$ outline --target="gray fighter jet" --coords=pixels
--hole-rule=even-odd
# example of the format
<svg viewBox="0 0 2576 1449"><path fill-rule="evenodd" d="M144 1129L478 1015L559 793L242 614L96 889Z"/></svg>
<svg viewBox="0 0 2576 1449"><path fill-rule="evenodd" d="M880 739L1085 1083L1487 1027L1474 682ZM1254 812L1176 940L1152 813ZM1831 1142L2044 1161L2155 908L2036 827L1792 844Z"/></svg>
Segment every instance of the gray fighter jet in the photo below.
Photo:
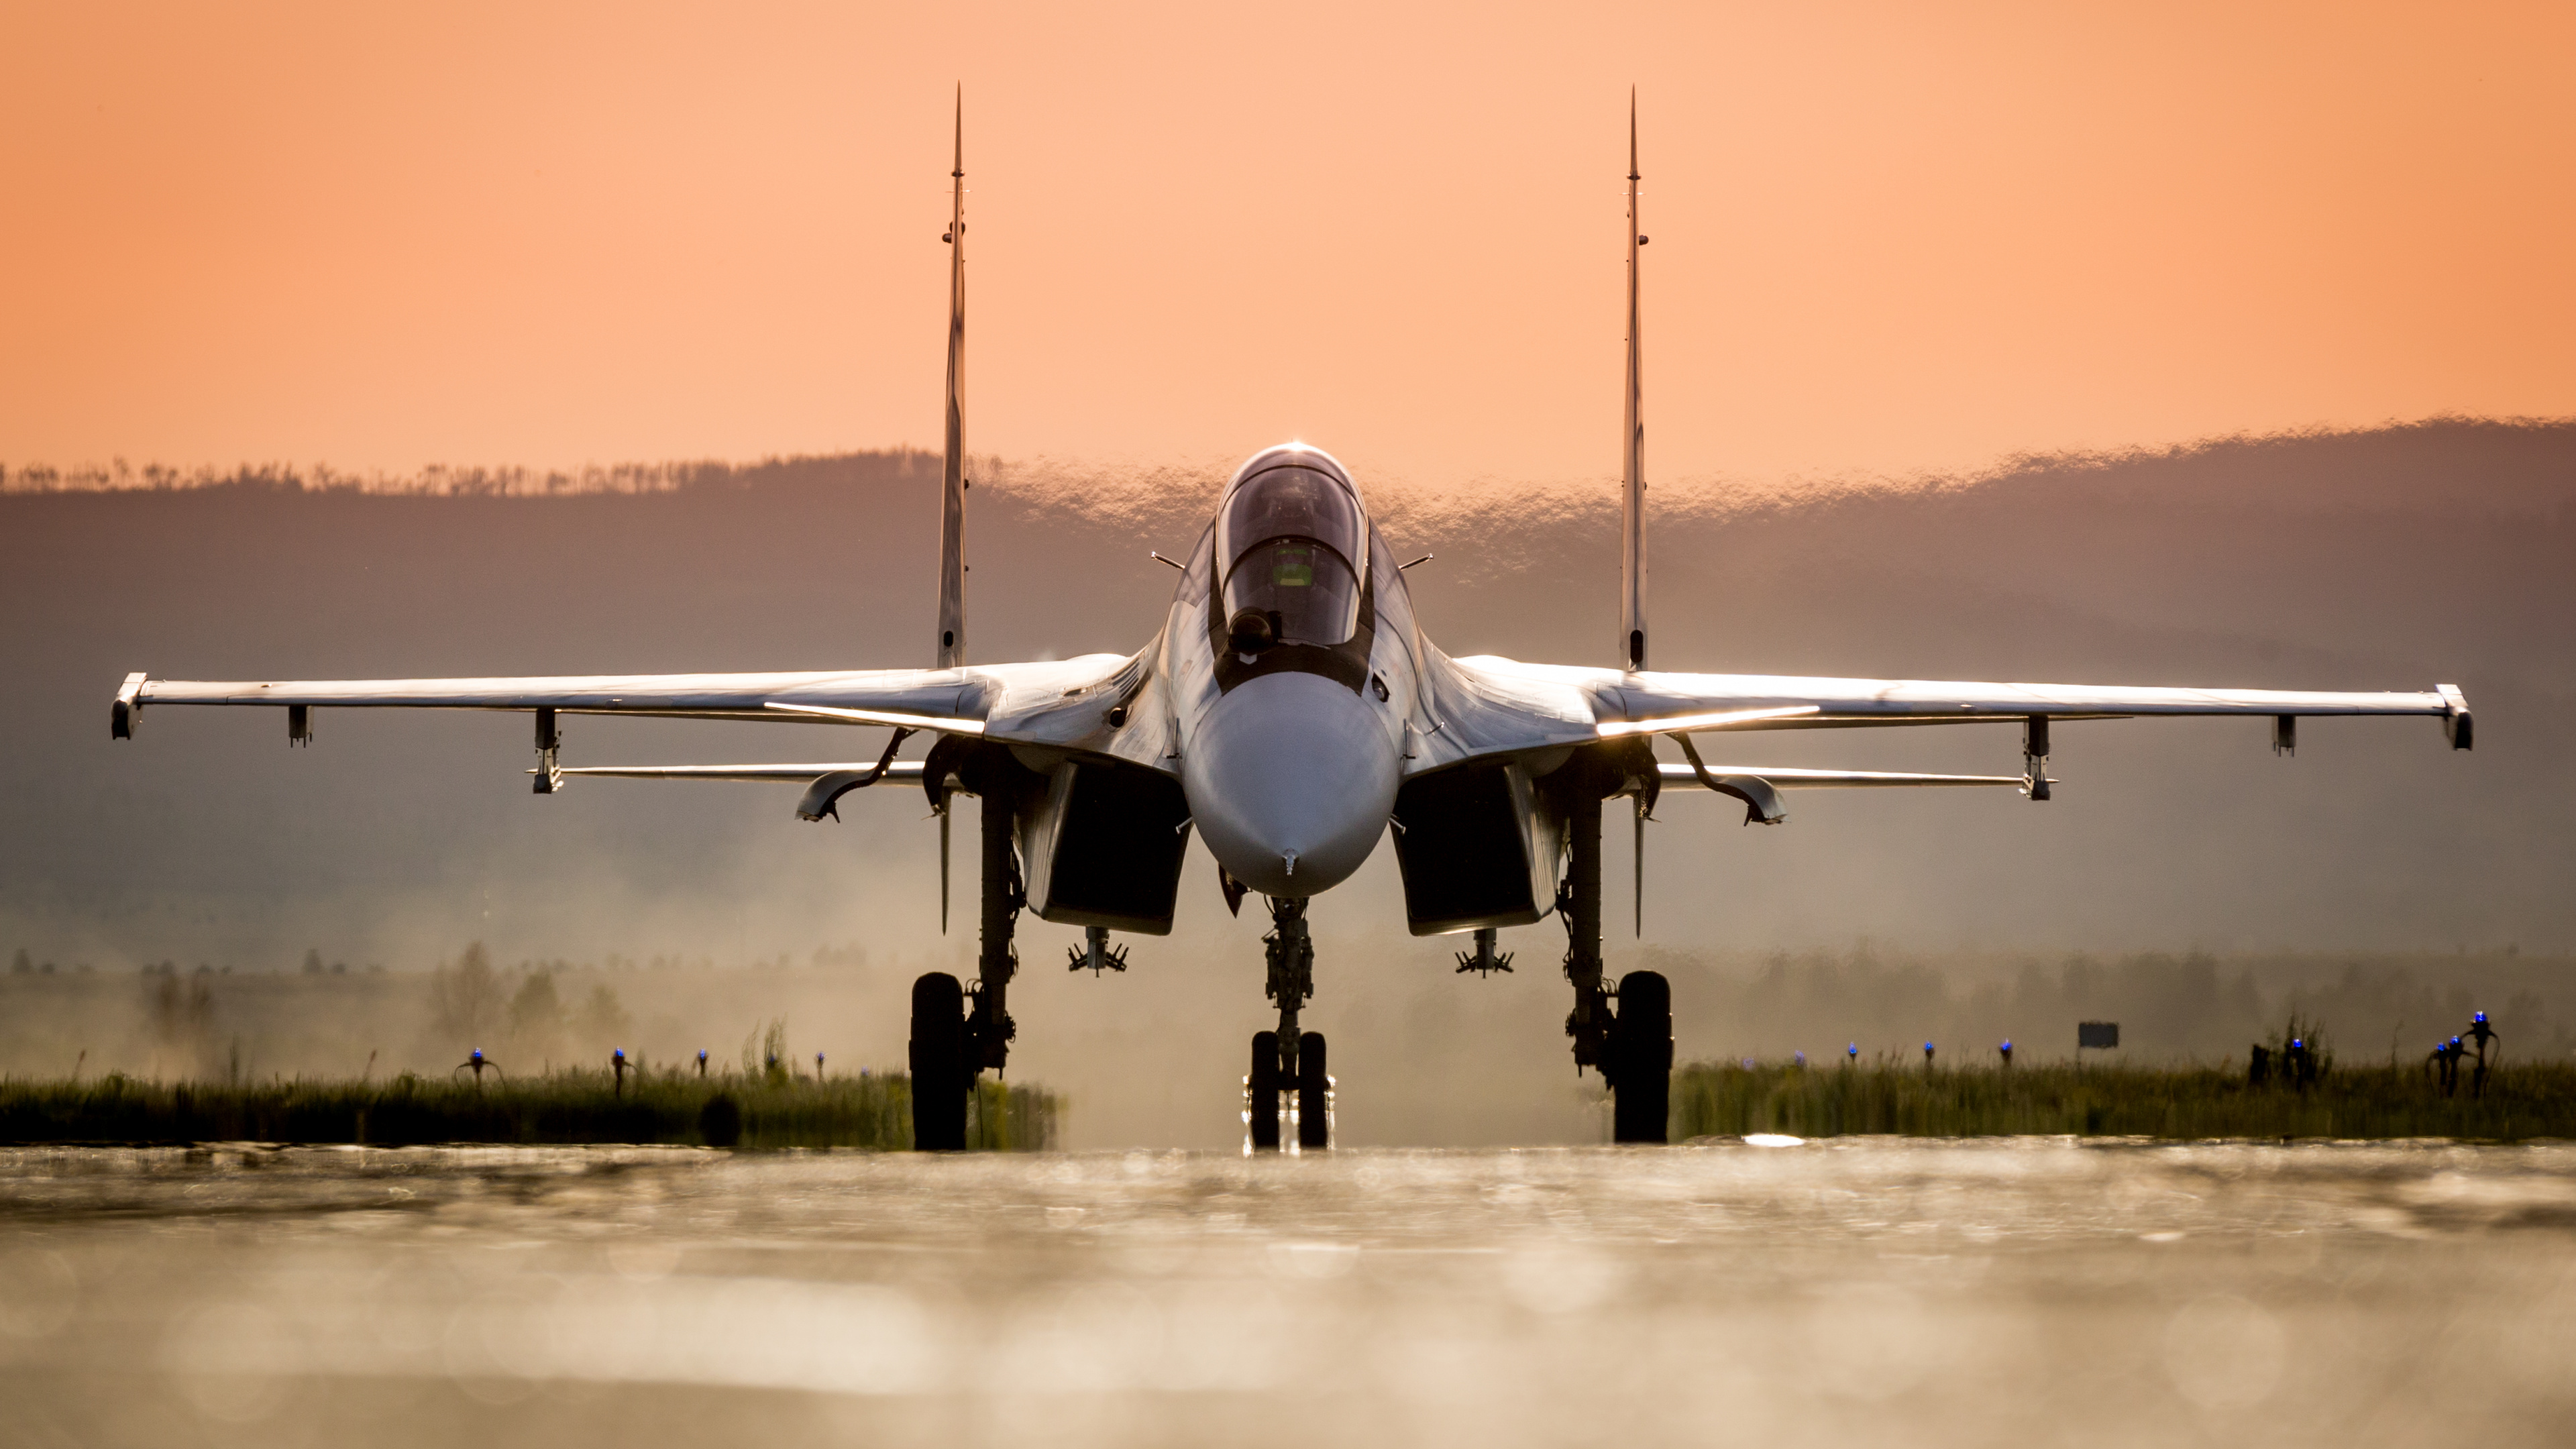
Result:
<svg viewBox="0 0 2576 1449"><path fill-rule="evenodd" d="M1622 581L1613 664L1595 667L1445 655L1423 635L1397 564L1348 470L1326 452L1296 442L1260 451L1237 470L1187 561L1161 632L1137 652L1028 663L968 664L964 590L964 204L961 105L950 244L952 296L935 668L784 673L197 683L129 675L113 701L113 735L127 739L147 707L253 704L285 708L291 741L310 741L313 709L391 707L509 710L533 713L539 795L578 775L792 782L805 787L797 815L820 820L851 790L900 782L923 788L941 823L944 926L948 820L959 795L980 802L981 950L974 984L931 972L914 983L910 1043L916 1145L930 1150L964 1145L968 1096L980 1071L1003 1067L1016 1027L1006 1007L1018 913L1087 929L1071 968L1125 969L1108 933L1168 934L1191 829L1214 855L1228 908L1257 892L1272 917L1267 985L1279 1022L1252 1038L1248 1114L1254 1146L1279 1147L1285 1114L1301 1147L1329 1146L1325 1042L1297 1025L1312 989L1308 902L1349 878L1391 833L1413 934L1473 933L1460 971L1510 970L1494 932L1556 915L1565 923L1573 1057L1609 1083L1617 1141L1664 1142L1672 1049L1670 988L1655 972L1603 979L1600 844L1604 802L1627 797L1639 831L1668 785L1733 797L1756 823L1784 821L1784 790L1855 787L2004 787L2047 801L2051 723L2155 715L2269 716L2277 753L2291 750L2300 716L2421 715L2438 718L2453 749L2471 748L2471 716L2461 691L2345 693L1679 673L1650 670L1645 534L1635 114L1632 97ZM565 768L560 719L575 714L841 723L892 730L874 759L797 764ZM1695 735L1968 722L2019 724L2026 766L2018 777L1828 771L1703 761ZM934 739L921 760L895 758L915 733ZM1656 739L1670 738L1683 762L1659 761Z"/></svg>

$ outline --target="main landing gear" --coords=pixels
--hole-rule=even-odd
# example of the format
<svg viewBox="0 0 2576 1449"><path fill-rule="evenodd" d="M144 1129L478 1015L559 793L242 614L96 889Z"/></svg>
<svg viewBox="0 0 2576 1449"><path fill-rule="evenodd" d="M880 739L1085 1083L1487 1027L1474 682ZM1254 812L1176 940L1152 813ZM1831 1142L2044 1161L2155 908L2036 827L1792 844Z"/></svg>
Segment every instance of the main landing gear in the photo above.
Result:
<svg viewBox="0 0 2576 1449"><path fill-rule="evenodd" d="M1301 1031L1298 1020L1303 1003L1313 995L1313 949L1306 922L1306 898L1274 898L1268 902L1275 929L1265 938L1267 965L1266 994L1279 1004L1279 1029L1255 1034L1246 1086L1245 1114L1252 1149L1274 1151L1282 1148L1282 1097L1292 1101L1295 1141L1300 1151L1330 1148L1332 1127L1326 1041L1321 1034Z"/></svg>
<svg viewBox="0 0 2576 1449"><path fill-rule="evenodd" d="M996 781L981 790L981 898L978 980L970 989L945 972L924 973L913 985L909 1050L915 1149L919 1150L963 1150L967 1145L967 1107L977 1078L983 1069L1003 1070L1016 1027L1006 1008L1007 986L1019 967L1014 938L1017 917L1026 899L1013 845L1014 809L1009 790Z"/></svg>
<svg viewBox="0 0 2576 1449"><path fill-rule="evenodd" d="M1566 1022L1578 1069L1597 1067L1613 1093L1613 1141L1620 1143L1664 1143L1668 1140L1669 1078L1673 1057L1670 987L1663 975L1652 971L1628 972L1613 989L1605 982L1601 954L1601 797L1586 789L1567 802L1568 869L1556 907L1569 935L1564 972L1575 991L1575 1005Z"/></svg>

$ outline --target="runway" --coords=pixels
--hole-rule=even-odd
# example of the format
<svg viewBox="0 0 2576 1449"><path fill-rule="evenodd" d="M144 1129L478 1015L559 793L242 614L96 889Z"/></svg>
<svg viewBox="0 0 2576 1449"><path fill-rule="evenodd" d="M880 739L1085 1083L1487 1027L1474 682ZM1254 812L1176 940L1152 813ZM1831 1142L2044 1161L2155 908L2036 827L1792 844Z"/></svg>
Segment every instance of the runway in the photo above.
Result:
<svg viewBox="0 0 2576 1449"><path fill-rule="evenodd" d="M2264 1444L2563 1444L2576 1397L2576 1146L2156 1145L2094 1141L1841 1139L1827 1143L1461 1152L1358 1151L1287 1159L1148 1152L938 1158L609 1149L23 1149L0 1157L0 1441L42 1445L867 1443L873 1445Z"/></svg>

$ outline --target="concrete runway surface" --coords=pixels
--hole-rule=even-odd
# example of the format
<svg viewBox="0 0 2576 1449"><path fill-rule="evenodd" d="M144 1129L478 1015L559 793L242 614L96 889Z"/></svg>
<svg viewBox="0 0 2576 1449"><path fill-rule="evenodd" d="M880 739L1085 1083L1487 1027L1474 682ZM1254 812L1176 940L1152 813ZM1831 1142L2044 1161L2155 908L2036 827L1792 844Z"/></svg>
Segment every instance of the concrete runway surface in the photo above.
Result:
<svg viewBox="0 0 2576 1449"><path fill-rule="evenodd" d="M682 1444L1054 1445L2131 1444L2531 1445L2576 1443L2576 1148L1843 1139L1826 1143L1509 1151L1367 1151L1273 1159L1158 1152L940 1158L615 1149L0 1150L0 1443L41 1445Z"/></svg>

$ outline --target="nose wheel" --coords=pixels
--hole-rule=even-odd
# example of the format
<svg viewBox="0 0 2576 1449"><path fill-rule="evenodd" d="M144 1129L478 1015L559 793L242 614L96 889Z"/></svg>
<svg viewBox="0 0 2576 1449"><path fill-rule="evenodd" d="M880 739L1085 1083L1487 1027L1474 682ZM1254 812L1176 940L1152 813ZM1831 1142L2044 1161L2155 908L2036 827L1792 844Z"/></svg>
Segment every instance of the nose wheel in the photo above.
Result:
<svg viewBox="0 0 2576 1449"><path fill-rule="evenodd" d="M1297 1139L1301 1150L1324 1150L1332 1145L1331 1079L1326 1069L1326 1040L1320 1033L1306 1033L1301 1040L1297 1077Z"/></svg>
<svg viewBox="0 0 2576 1449"><path fill-rule="evenodd" d="M1326 1038L1320 1033L1301 1033L1296 1064L1292 1069L1283 1062L1279 1033L1267 1031L1253 1035L1251 1068L1245 1080L1245 1118L1249 1148L1254 1151L1277 1151L1292 1140L1299 1152L1325 1150L1332 1146L1333 1127L1332 1080L1327 1068Z"/></svg>
<svg viewBox="0 0 2576 1449"><path fill-rule="evenodd" d="M1281 1079L1278 1034L1264 1030L1253 1036L1250 1070L1246 1080L1246 1100L1245 1115L1251 1149L1257 1151L1276 1151L1281 1145Z"/></svg>

